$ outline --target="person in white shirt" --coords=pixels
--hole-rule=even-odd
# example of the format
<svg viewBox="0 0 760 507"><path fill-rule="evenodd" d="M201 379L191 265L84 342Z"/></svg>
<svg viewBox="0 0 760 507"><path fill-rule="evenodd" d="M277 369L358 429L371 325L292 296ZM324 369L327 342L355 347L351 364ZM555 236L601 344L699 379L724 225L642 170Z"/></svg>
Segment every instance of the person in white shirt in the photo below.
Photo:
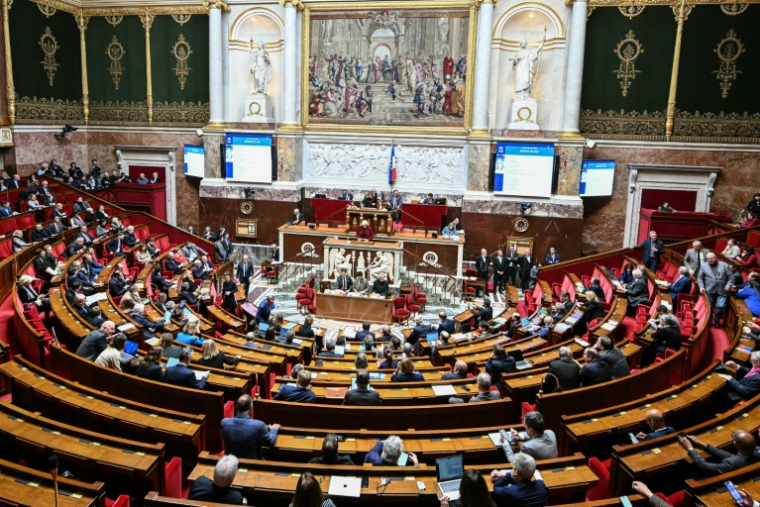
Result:
<svg viewBox="0 0 760 507"><path fill-rule="evenodd" d="M741 251L736 239L730 238L728 241L727 245L721 254L727 259L732 260L740 255Z"/></svg>
<svg viewBox="0 0 760 507"><path fill-rule="evenodd" d="M95 363L107 368L122 371L121 366L121 353L125 346L127 339L123 333L119 333L112 336L107 348L96 358Z"/></svg>

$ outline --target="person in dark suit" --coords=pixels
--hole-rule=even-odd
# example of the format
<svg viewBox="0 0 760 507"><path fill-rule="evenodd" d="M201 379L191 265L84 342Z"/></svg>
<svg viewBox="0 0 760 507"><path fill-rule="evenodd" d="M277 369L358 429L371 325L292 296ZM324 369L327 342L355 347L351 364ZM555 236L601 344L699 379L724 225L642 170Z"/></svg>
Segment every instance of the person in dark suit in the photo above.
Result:
<svg viewBox="0 0 760 507"><path fill-rule="evenodd" d="M452 319L448 319L447 315L445 311L441 310L438 315L440 320L437 329L437 333L440 335L445 330L450 336L456 332L456 322Z"/></svg>
<svg viewBox="0 0 760 507"><path fill-rule="evenodd" d="M12 190L15 189L21 188L21 184L20 175L16 174L15 174L12 179L8 182L8 189Z"/></svg>
<svg viewBox="0 0 760 507"><path fill-rule="evenodd" d="M353 193L349 191L345 191L342 193L341 200L353 201Z"/></svg>
<svg viewBox="0 0 760 507"><path fill-rule="evenodd" d="M639 245L633 248L644 250L642 262L651 272L656 272L661 256L666 249L662 240L657 239L657 235L656 231L650 231L649 238L645 240Z"/></svg>
<svg viewBox="0 0 760 507"><path fill-rule="evenodd" d="M482 306L478 306L473 309L473 316L476 320L476 325L482 322L490 322L493 318L493 309L491 306L491 302L489 298L485 298Z"/></svg>
<svg viewBox="0 0 760 507"><path fill-rule="evenodd" d="M574 306L573 302L570 298L570 294L566 291L562 291L560 294L560 301L554 306L554 310L552 313L552 318L555 323L561 320L571 311Z"/></svg>
<svg viewBox="0 0 760 507"><path fill-rule="evenodd" d="M297 383L294 385L289 383L281 385L279 391L274 397L275 400L284 401L304 403L314 403L316 399L316 395L308 388L310 387L311 375L307 370L301 370L297 376Z"/></svg>
<svg viewBox="0 0 760 507"><path fill-rule="evenodd" d="M183 269L182 265L175 257L174 252L168 252L165 260L164 265L167 270L172 272L177 273Z"/></svg>
<svg viewBox="0 0 760 507"><path fill-rule="evenodd" d="M576 333L583 334L588 328L588 324L595 319L604 317L606 313L605 309L599 301L595 292L588 292L585 294L586 298L586 303L583 315L578 320L575 325Z"/></svg>
<svg viewBox="0 0 760 507"><path fill-rule="evenodd" d="M746 467L757 462L759 458L755 453L756 445L756 439L748 432L740 429L734 431L731 435L733 443L739 454L734 454L699 441L695 436L691 435L685 437L679 436L678 440L682 447L687 450L688 455L704 475L708 477L713 477ZM709 456L721 460L719 463L708 462L700 453L696 451L694 447L706 451Z"/></svg>
<svg viewBox="0 0 760 507"><path fill-rule="evenodd" d="M591 283L584 293L592 292L595 293L599 300L599 301L604 302L606 301L606 295L603 288L601 287L601 283L599 277L591 277Z"/></svg>
<svg viewBox="0 0 760 507"><path fill-rule="evenodd" d="M507 264L506 272L507 284L517 286L519 285L519 280L518 276L520 259L515 247L513 244L509 249L505 256Z"/></svg>
<svg viewBox="0 0 760 507"><path fill-rule="evenodd" d="M254 273L253 264L249 259L248 255L244 255L241 261L238 263L236 271L236 277L238 281L244 284L246 297L248 295L252 278Z"/></svg>
<svg viewBox="0 0 760 507"><path fill-rule="evenodd" d="M353 281L351 277L347 274L347 270L345 268L341 268L340 272L341 274L336 279L336 289L343 291L350 291L353 286Z"/></svg>
<svg viewBox="0 0 760 507"><path fill-rule="evenodd" d="M51 234L41 223L37 223L32 231L31 236L32 241L35 242L43 241L51 236Z"/></svg>
<svg viewBox="0 0 760 507"><path fill-rule="evenodd" d="M422 382L425 380L421 373L415 371L413 362L408 356L400 361L394 373L391 377L391 382Z"/></svg>
<svg viewBox="0 0 760 507"><path fill-rule="evenodd" d="M580 383L580 379L579 375L581 367L573 358L572 350L568 347L563 346L558 349L559 359L551 361L548 372L555 376L559 382L559 387L562 391L566 391L579 388ZM544 390L549 393L556 392L556 381L548 377L545 380L545 385ZM552 389L547 386L548 382L553 382Z"/></svg>
<svg viewBox="0 0 760 507"><path fill-rule="evenodd" d="M611 377L613 380L619 378L630 375L630 370L627 359L621 350L616 347L609 336L599 337L598 343L600 348L600 360L608 364Z"/></svg>
<svg viewBox="0 0 760 507"><path fill-rule="evenodd" d="M248 459L262 459L262 446L273 446L276 440L280 424L274 424L267 426L264 422L251 418L252 400L249 395L242 395L236 401L236 414L234 418L224 418L221 423L221 432L224 443L225 453Z"/></svg>
<svg viewBox="0 0 760 507"><path fill-rule="evenodd" d="M523 452L513 455L515 456L512 470L493 471L491 477L493 483L493 496L498 507L544 507L548 502L548 491L543 480L532 480L536 470L535 458Z"/></svg>
<svg viewBox="0 0 760 507"><path fill-rule="evenodd" d="M65 256L68 258L72 257L84 252L85 250L84 239L77 237L73 242L68 245L65 251Z"/></svg>
<svg viewBox="0 0 760 507"><path fill-rule="evenodd" d="M119 232L117 236L108 241L105 246L105 249L107 253L119 256L123 255L124 239L125 236L123 232Z"/></svg>
<svg viewBox="0 0 760 507"><path fill-rule="evenodd" d="M468 366L466 362L462 360L457 360L454 365L452 373L447 373L442 376L440 380L457 380L467 378Z"/></svg>
<svg viewBox="0 0 760 507"><path fill-rule="evenodd" d="M675 432L674 428L665 425L665 422L662 413L657 409L649 409L645 415L645 422L651 431L646 433L642 431L634 436L640 441L649 440Z"/></svg>
<svg viewBox="0 0 760 507"><path fill-rule="evenodd" d="M532 256L530 249L526 248L523 256L519 258L519 265L521 286L524 290L528 288L528 284L530 277L530 273L531 269L535 263L535 260Z"/></svg>
<svg viewBox="0 0 760 507"><path fill-rule="evenodd" d="M153 269L151 276L151 281L157 288L161 292L165 292L173 286L173 282L166 279L163 275L163 271L160 265L156 264Z"/></svg>
<svg viewBox="0 0 760 507"><path fill-rule="evenodd" d="M353 466L355 465L349 456L340 456L338 453L338 447L339 445L337 436L332 433L328 433L323 440L322 449L322 456L313 458L308 462L311 464L336 465Z"/></svg>
<svg viewBox="0 0 760 507"><path fill-rule="evenodd" d="M93 238L90 235L88 231L87 226L82 226L76 236L77 239L81 238L85 246L88 247L92 246L93 242Z"/></svg>
<svg viewBox="0 0 760 507"><path fill-rule="evenodd" d="M672 283L667 286L668 291L674 304L676 304L678 294L682 293L687 294L691 291L692 283L691 279L689 276L689 269L685 266L681 266L679 269L680 276Z"/></svg>
<svg viewBox="0 0 760 507"><path fill-rule="evenodd" d="M135 246L139 242L135 234L135 227L131 225L126 228L123 239L123 244L131 248Z"/></svg>
<svg viewBox="0 0 760 507"><path fill-rule="evenodd" d="M174 336L170 333L161 333L160 344L163 350L162 355L167 358L179 358L181 352L183 348L182 346L174 345Z"/></svg>
<svg viewBox="0 0 760 507"><path fill-rule="evenodd" d="M358 370L356 378L356 382L357 388L350 390L346 393L342 404L348 406L377 406L382 405L382 400L378 392L369 388L369 373L365 370Z"/></svg>
<svg viewBox="0 0 760 507"><path fill-rule="evenodd" d="M388 296L390 293L389 283L388 283L386 273L381 273L378 279L375 280L372 285L371 292L377 294L384 296Z"/></svg>
<svg viewBox="0 0 760 507"><path fill-rule="evenodd" d="M115 324L110 321L106 321L97 329L89 333L83 340L76 351L76 355L84 358L90 361L94 361L107 347L109 337L113 335L115 331Z"/></svg>
<svg viewBox="0 0 760 507"><path fill-rule="evenodd" d="M415 320L415 326L406 341L406 342L411 344L414 348L416 354L418 354L419 348L419 340L425 340L428 334L433 333L432 327L424 323L422 316L417 316Z"/></svg>
<svg viewBox="0 0 760 507"><path fill-rule="evenodd" d="M433 193L428 193L426 197L419 203L421 204L430 205L434 205L435 203L435 199Z"/></svg>
<svg viewBox="0 0 760 507"><path fill-rule="evenodd" d="M476 258L476 269L477 277L487 283L489 276L489 267L491 263L490 258L486 249L481 249L480 255ZM478 287L478 293L480 290ZM487 286L486 291L487 293Z"/></svg>
<svg viewBox="0 0 760 507"><path fill-rule="evenodd" d="M725 366L736 370L735 377L725 373L718 373L718 375L728 381L725 392L728 403L724 404L729 408L742 400L748 400L760 394L760 367L760 351L753 351L750 356L751 368L737 365L734 361L726 361Z"/></svg>
<svg viewBox="0 0 760 507"><path fill-rule="evenodd" d="M494 280L494 291L502 294L505 289L507 266L507 262L501 249L499 249L492 262L494 273L493 282Z"/></svg>
<svg viewBox="0 0 760 507"><path fill-rule="evenodd" d="M9 200L3 200L2 202L2 206L0 206L0 218L4 218L7 217L12 216L15 212L12 207Z"/></svg>
<svg viewBox="0 0 760 507"><path fill-rule="evenodd" d="M218 239L216 235L213 231L211 227L212 226L206 226L205 230L204 231L201 236L204 239L213 243L214 242Z"/></svg>
<svg viewBox="0 0 760 507"><path fill-rule="evenodd" d="M373 191L368 191L365 195L362 201L362 208L377 208L378 201L376 193Z"/></svg>
<svg viewBox="0 0 760 507"><path fill-rule="evenodd" d="M261 302L258 307L257 312L255 319L256 323L268 323L270 319L271 315L271 309L273 309L275 304L273 296L269 296Z"/></svg>
<svg viewBox="0 0 760 507"><path fill-rule="evenodd" d="M223 296L222 307L232 313L234 313L238 306L236 296L238 290L238 286L231 277L230 272L224 274L224 281L222 287L222 294Z"/></svg>
<svg viewBox="0 0 760 507"><path fill-rule="evenodd" d="M299 209L294 209L293 214L291 218L287 223L290 225L298 225L305 221L305 217L303 213L301 213Z"/></svg>
<svg viewBox="0 0 760 507"><path fill-rule="evenodd" d="M325 348L317 355L320 357L342 357L343 355L335 351L336 344L336 340L333 336L333 338L329 338L325 340ZM268 328L272 330L272 327Z"/></svg>
<svg viewBox="0 0 760 507"><path fill-rule="evenodd" d="M641 363L642 367L646 367L655 361L657 354L664 355L667 349L676 351L680 350L682 341L680 324L677 318L671 314L665 314L660 317L659 321L654 321L658 323L658 328L652 335L652 343L642 352Z"/></svg>
<svg viewBox="0 0 760 507"><path fill-rule="evenodd" d="M374 341L376 336L375 333L370 331L371 325L370 321L364 321L362 324L362 330L357 332L353 340L359 341L363 341L367 336L371 336Z"/></svg>
<svg viewBox="0 0 760 507"><path fill-rule="evenodd" d="M633 281L626 290L626 294L629 306L634 312L640 303L649 304L649 292L648 285L640 270L634 269L632 274L633 276Z"/></svg>
<svg viewBox="0 0 760 507"><path fill-rule="evenodd" d="M591 347L584 349L584 356L585 364L579 374L582 387L587 387L605 382L612 379L608 363L601 361L599 352Z"/></svg>
<svg viewBox="0 0 760 507"><path fill-rule="evenodd" d="M109 292L112 297L116 297L124 295L127 291L128 284L123 275L120 271L115 271L112 276L108 283Z"/></svg>
<svg viewBox="0 0 760 507"><path fill-rule="evenodd" d="M51 236L55 236L64 233L64 226L61 222L61 217L54 217L52 221L47 228Z"/></svg>
<svg viewBox="0 0 760 507"><path fill-rule="evenodd" d="M558 263L562 261L561 255L557 253L554 247L550 247L549 252L545 256L544 265L550 265Z"/></svg>
<svg viewBox="0 0 760 507"><path fill-rule="evenodd" d="M403 456L403 441L397 436L390 436L384 441L377 442L373 448L365 455L364 463L376 466L406 466L411 464L417 466L418 460L415 454L410 452L405 462L399 463L399 459Z"/></svg>
<svg viewBox="0 0 760 507"><path fill-rule="evenodd" d="M137 368L136 376L150 380L158 381L162 381L164 376L163 368L160 362L162 356L163 350L161 347L152 347L144 359Z"/></svg>
<svg viewBox="0 0 760 507"><path fill-rule="evenodd" d="M504 348L499 344L493 345L492 354L488 359L486 365L486 372L491 375L491 381L492 385L501 385L501 373L512 373L516 372L515 360L514 357L508 356Z"/></svg>
<svg viewBox="0 0 760 507"><path fill-rule="evenodd" d="M179 363L166 369L164 377L164 381L169 384L177 385L183 387L199 389L204 389L206 383L207 377L202 377L199 381L193 371L188 367L191 361L192 355L192 350L188 347L184 347L180 353L179 358Z"/></svg>
<svg viewBox="0 0 760 507"><path fill-rule="evenodd" d="M395 369L398 365L398 361L394 360L394 353L392 349L388 347L383 348L383 354L384 360L379 364L378 369Z"/></svg>

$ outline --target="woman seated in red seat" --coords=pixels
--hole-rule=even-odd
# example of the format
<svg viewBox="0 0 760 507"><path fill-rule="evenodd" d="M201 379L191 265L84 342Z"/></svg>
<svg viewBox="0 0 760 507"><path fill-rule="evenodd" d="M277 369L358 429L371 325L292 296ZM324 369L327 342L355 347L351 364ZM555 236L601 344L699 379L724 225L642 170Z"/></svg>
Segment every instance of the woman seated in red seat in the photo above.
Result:
<svg viewBox="0 0 760 507"><path fill-rule="evenodd" d="M751 268L758 267L758 261L757 256L753 247L748 245L746 245L739 257L735 258L736 263L746 267Z"/></svg>
<svg viewBox="0 0 760 507"><path fill-rule="evenodd" d="M367 220L363 220L359 228L357 229L356 236L359 239L364 239L368 241L372 241L374 236L373 229L369 226L369 222Z"/></svg>

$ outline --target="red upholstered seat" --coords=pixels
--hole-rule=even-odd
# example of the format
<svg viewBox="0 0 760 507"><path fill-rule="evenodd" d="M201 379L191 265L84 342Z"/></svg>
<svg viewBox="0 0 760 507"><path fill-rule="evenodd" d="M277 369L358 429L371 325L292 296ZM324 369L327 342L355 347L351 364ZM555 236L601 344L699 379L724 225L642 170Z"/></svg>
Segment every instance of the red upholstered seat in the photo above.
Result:
<svg viewBox="0 0 760 507"><path fill-rule="evenodd" d="M130 507L130 499L128 495L121 495L115 500L111 500L106 497L105 502L106 507Z"/></svg>
<svg viewBox="0 0 760 507"><path fill-rule="evenodd" d="M591 470L599 479L597 485L587 491L586 498L586 502L609 498L610 473L609 468L610 465L605 466L605 464L594 457L589 458L588 466Z"/></svg>
<svg viewBox="0 0 760 507"><path fill-rule="evenodd" d="M183 495L182 480L182 462L180 457L174 457L171 461L165 464L165 478L163 495L174 498L186 498L186 495Z"/></svg>
<svg viewBox="0 0 760 507"><path fill-rule="evenodd" d="M393 320L399 322L403 321L407 322L409 317L410 311L406 307L406 299L402 297L398 297L394 299L394 305L392 311L392 316Z"/></svg>

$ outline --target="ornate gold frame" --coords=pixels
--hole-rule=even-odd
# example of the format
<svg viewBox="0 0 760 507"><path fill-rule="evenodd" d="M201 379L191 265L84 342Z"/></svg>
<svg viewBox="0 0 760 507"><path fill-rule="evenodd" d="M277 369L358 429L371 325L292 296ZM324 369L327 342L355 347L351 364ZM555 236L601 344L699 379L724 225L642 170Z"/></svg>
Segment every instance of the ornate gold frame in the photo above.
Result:
<svg viewBox="0 0 760 507"><path fill-rule="evenodd" d="M302 129L309 131L352 132L399 134L428 134L469 135L472 127L472 117L476 36L477 38L478 7L483 0L471 0L423 1L413 3L396 1L378 1L337 3L331 2L321 3L304 3L302 30L301 123ZM468 45L467 54L468 59L465 114L463 127L412 126L342 125L309 123L309 86L310 16L311 12L375 10L409 10L422 11L436 9L469 9Z"/></svg>

